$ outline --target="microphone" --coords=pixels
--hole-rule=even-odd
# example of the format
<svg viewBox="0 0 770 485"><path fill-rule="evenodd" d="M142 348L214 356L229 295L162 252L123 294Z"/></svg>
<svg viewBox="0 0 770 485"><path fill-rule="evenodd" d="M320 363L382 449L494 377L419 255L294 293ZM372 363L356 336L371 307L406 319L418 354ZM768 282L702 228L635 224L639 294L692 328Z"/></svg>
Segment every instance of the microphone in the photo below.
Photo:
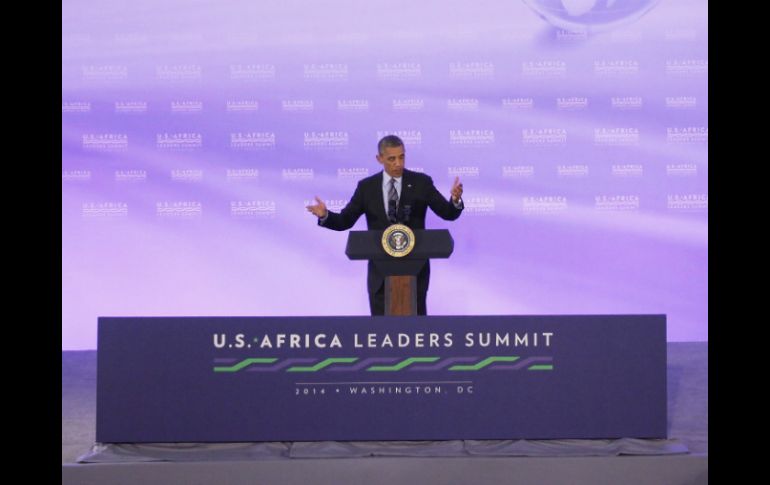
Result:
<svg viewBox="0 0 770 485"><path fill-rule="evenodd" d="M403 208L403 218L404 224L408 224L409 222L411 211L411 206L409 205L404 205Z"/></svg>
<svg viewBox="0 0 770 485"><path fill-rule="evenodd" d="M388 213L387 215L390 222L394 224L397 223L396 210L396 201L394 200L389 200L389 204Z"/></svg>

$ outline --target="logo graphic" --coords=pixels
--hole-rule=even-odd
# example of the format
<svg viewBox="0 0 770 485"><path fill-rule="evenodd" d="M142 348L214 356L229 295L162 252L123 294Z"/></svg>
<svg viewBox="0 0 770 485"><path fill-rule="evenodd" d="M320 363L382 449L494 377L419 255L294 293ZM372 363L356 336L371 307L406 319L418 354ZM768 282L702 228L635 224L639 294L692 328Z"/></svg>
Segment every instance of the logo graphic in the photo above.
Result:
<svg viewBox="0 0 770 485"><path fill-rule="evenodd" d="M347 204L349 200L343 199L331 199L326 202L327 208L333 211L338 212L344 208ZM313 201L303 201L303 207L309 205Z"/></svg>
<svg viewBox="0 0 770 485"><path fill-rule="evenodd" d="M282 111L287 112L310 112L314 111L314 100L292 99L291 99L281 101Z"/></svg>
<svg viewBox="0 0 770 485"><path fill-rule="evenodd" d="M534 174L534 165L515 165L511 166L502 166L502 174L503 178L519 178L532 177Z"/></svg>
<svg viewBox="0 0 770 485"><path fill-rule="evenodd" d="M114 113L143 113L147 111L148 107L148 103L145 101L116 101L114 104Z"/></svg>
<svg viewBox="0 0 770 485"><path fill-rule="evenodd" d="M200 217L202 213L202 203L198 201L176 201L170 202L168 201L156 202L156 215L161 218L178 219L195 219Z"/></svg>
<svg viewBox="0 0 770 485"><path fill-rule="evenodd" d="M640 164L630 164L613 164L611 168L612 175L618 177L639 177L643 176L643 166Z"/></svg>
<svg viewBox="0 0 770 485"><path fill-rule="evenodd" d="M230 80L274 80L276 76L276 69L274 65L270 64L249 64L245 65L239 64L230 65Z"/></svg>
<svg viewBox="0 0 770 485"><path fill-rule="evenodd" d="M556 100L557 109L562 110L579 110L584 109L588 107L588 98L584 97L558 97Z"/></svg>
<svg viewBox="0 0 770 485"><path fill-rule="evenodd" d="M697 175L697 164L691 163L681 163L677 164L667 164L666 171L668 176L692 176Z"/></svg>
<svg viewBox="0 0 770 485"><path fill-rule="evenodd" d="M202 147L202 134L198 133L156 133L156 148L164 150L170 150L174 151L179 150L184 150L197 149Z"/></svg>
<svg viewBox="0 0 770 485"><path fill-rule="evenodd" d="M128 214L128 204L123 202L102 202L98 203L82 203L82 216L85 218L117 218L126 217Z"/></svg>
<svg viewBox="0 0 770 485"><path fill-rule="evenodd" d="M239 132L237 133L230 133L230 148L233 149L245 150L262 149L270 149L275 148L276 142L276 137L274 132L247 132L245 133Z"/></svg>
<svg viewBox="0 0 770 485"><path fill-rule="evenodd" d="M635 60L598 60L594 62L594 73L599 76L635 75L639 73L639 62Z"/></svg>
<svg viewBox="0 0 770 485"><path fill-rule="evenodd" d="M522 140L524 145L537 146L541 146L557 144L565 144L567 140L567 131L563 128L542 128L536 129L532 128L530 129L522 129Z"/></svg>
<svg viewBox="0 0 770 485"><path fill-rule="evenodd" d="M708 60L704 59L685 59L683 60L667 60L666 63L665 71L667 75L678 76L684 76L704 74L708 74Z"/></svg>
<svg viewBox="0 0 770 485"><path fill-rule="evenodd" d="M538 61L528 61L522 62L522 74L527 77L540 78L562 77L566 74L567 66L565 61L557 60L540 60Z"/></svg>
<svg viewBox="0 0 770 485"><path fill-rule="evenodd" d="M531 109L534 105L533 98L517 97L519 98L502 98L502 104L503 108L512 109Z"/></svg>
<svg viewBox="0 0 770 485"><path fill-rule="evenodd" d="M289 181L310 180L314 180L314 172L313 168L283 168L282 171L282 179Z"/></svg>
<svg viewBox="0 0 770 485"><path fill-rule="evenodd" d="M386 131L378 130L376 139L378 140L387 135L395 135L402 139L406 146L413 148L421 145L422 135L420 130L390 130Z"/></svg>
<svg viewBox="0 0 770 485"><path fill-rule="evenodd" d="M392 99L392 107L393 111L421 111L424 107L424 100L417 98L409 98L405 99Z"/></svg>
<svg viewBox="0 0 770 485"><path fill-rule="evenodd" d="M566 211L568 207L567 198L564 196L531 196L522 198L522 212L525 214L547 214L558 213Z"/></svg>
<svg viewBox="0 0 770 485"><path fill-rule="evenodd" d="M679 96L675 97L665 97L665 104L666 108L673 109L691 109L696 108L697 104L697 98L690 96Z"/></svg>
<svg viewBox="0 0 770 485"><path fill-rule="evenodd" d="M120 133L102 133L98 134L82 134L82 149L89 151L98 151L102 152L117 151L125 151L128 147L128 135Z"/></svg>
<svg viewBox="0 0 770 485"><path fill-rule="evenodd" d="M251 181L259 179L259 169L226 169L226 176L228 181Z"/></svg>
<svg viewBox="0 0 770 485"><path fill-rule="evenodd" d="M81 67L81 76L84 81L97 80L123 80L128 78L128 67L124 65L87 65Z"/></svg>
<svg viewBox="0 0 770 485"><path fill-rule="evenodd" d="M156 66L156 75L157 79L166 80L196 80L201 79L202 71L201 66L196 64L183 64L181 65L162 65Z"/></svg>
<svg viewBox="0 0 770 485"><path fill-rule="evenodd" d="M324 150L347 149L349 144L349 135L347 131L325 131L319 132L314 131L310 132L304 132L303 137L303 148L311 150Z"/></svg>
<svg viewBox="0 0 770 485"><path fill-rule="evenodd" d="M631 146L639 144L639 132L638 128L594 128L594 145L611 146Z"/></svg>
<svg viewBox="0 0 770 485"><path fill-rule="evenodd" d="M583 177L588 176L589 172L589 165L580 164L562 165L561 164L557 166L557 175L560 177Z"/></svg>
<svg viewBox="0 0 770 485"><path fill-rule="evenodd" d="M369 101L366 99L341 99L337 101L337 111L356 112L364 112L369 110Z"/></svg>
<svg viewBox="0 0 770 485"><path fill-rule="evenodd" d="M114 174L114 180L117 182L143 182L147 180L147 172L144 170L116 170Z"/></svg>
<svg viewBox="0 0 770 485"><path fill-rule="evenodd" d="M447 109L450 111L478 111L479 107L479 100L475 98L451 98L447 100Z"/></svg>
<svg viewBox="0 0 770 485"><path fill-rule="evenodd" d="M453 177L458 176L464 178L479 178L480 170L478 166L449 166L448 169L448 176Z"/></svg>
<svg viewBox="0 0 770 485"><path fill-rule="evenodd" d="M628 110L632 110L641 109L643 106L643 98L638 96L631 96L627 97L611 97L611 105L613 109Z"/></svg>
<svg viewBox="0 0 770 485"><path fill-rule="evenodd" d="M171 113L195 113L203 111L203 104L201 101L191 100L189 101L172 101L170 107L171 105Z"/></svg>
<svg viewBox="0 0 770 485"><path fill-rule="evenodd" d="M62 113L86 113L91 111L91 102L68 102L62 101Z"/></svg>
<svg viewBox="0 0 770 485"><path fill-rule="evenodd" d="M251 200L247 201L230 201L230 208L231 216L235 218L245 219L268 218L275 217L277 210L275 200Z"/></svg>
<svg viewBox="0 0 770 485"><path fill-rule="evenodd" d="M703 210L708 209L708 194L669 194L667 197L667 208L673 210Z"/></svg>
<svg viewBox="0 0 770 485"><path fill-rule="evenodd" d="M495 135L493 130L481 129L473 129L469 130L449 130L449 141L450 145L465 146L488 145L494 144L495 140Z"/></svg>
<svg viewBox="0 0 770 485"><path fill-rule="evenodd" d="M63 170L62 173L62 181L91 181L91 170Z"/></svg>
<svg viewBox="0 0 770 485"><path fill-rule="evenodd" d="M327 81L348 81L348 65L344 63L333 63L317 64L314 63L310 64L304 64L303 69L304 80Z"/></svg>
<svg viewBox="0 0 770 485"><path fill-rule="evenodd" d="M637 195L599 195L594 197L594 206L596 210L603 211L635 211L639 209L640 205L640 197Z"/></svg>
<svg viewBox="0 0 770 485"><path fill-rule="evenodd" d="M479 196L477 197L469 197L464 200L465 210L469 215L491 215L495 214L496 210L495 200L494 197L488 196Z"/></svg>
<svg viewBox="0 0 770 485"><path fill-rule="evenodd" d="M203 180L203 170L197 169L176 169L171 171L171 180L175 181L190 182L195 182Z"/></svg>
<svg viewBox="0 0 770 485"><path fill-rule="evenodd" d="M689 126L691 127L667 127L667 137L666 139L668 143L699 143L708 141L708 127Z"/></svg>
<svg viewBox="0 0 770 485"><path fill-rule="evenodd" d="M412 230L408 227L402 224L393 224L387 228L383 233L382 240L382 245L385 252L394 257L402 257L407 255L413 250L415 243L415 236Z"/></svg>
<svg viewBox="0 0 770 485"><path fill-rule="evenodd" d="M377 77L381 80L400 80L419 79L422 74L421 64L418 62L399 62L397 63L378 63L376 67L377 69Z"/></svg>
<svg viewBox="0 0 770 485"><path fill-rule="evenodd" d="M228 113L233 112L249 112L258 111L259 107L259 102L255 100L228 100L226 103L226 110Z"/></svg>
<svg viewBox="0 0 770 485"><path fill-rule="evenodd" d="M369 169L365 167L355 167L351 168L337 168L337 179L353 179L357 180L361 178L365 177L369 175Z"/></svg>
<svg viewBox="0 0 770 485"><path fill-rule="evenodd" d="M562 29L556 30L555 40L560 41L580 41L587 40L588 36L587 32L575 32Z"/></svg>
<svg viewBox="0 0 770 485"><path fill-rule="evenodd" d="M492 79L494 78L495 68L493 63L487 61L485 62L476 61L472 62L450 62L449 67L449 77L452 79L471 80Z"/></svg>

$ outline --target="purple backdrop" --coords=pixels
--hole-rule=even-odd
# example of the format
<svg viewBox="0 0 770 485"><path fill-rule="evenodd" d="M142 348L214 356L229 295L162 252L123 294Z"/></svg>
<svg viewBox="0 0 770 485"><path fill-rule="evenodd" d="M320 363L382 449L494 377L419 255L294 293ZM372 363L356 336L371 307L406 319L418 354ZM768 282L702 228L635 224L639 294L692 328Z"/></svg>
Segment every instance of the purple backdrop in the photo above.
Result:
<svg viewBox="0 0 770 485"><path fill-rule="evenodd" d="M377 172L376 141L391 132L406 140L407 167L428 172L446 196L456 175L464 182L466 212L451 225L430 214L428 227L450 229L456 241L453 257L433 264L427 311L434 315L667 313L669 341L707 340L708 98L707 2L703 0L609 0L351 1L137 0L132 2L64 0L62 24L62 306L62 349L95 349L97 316L248 315L366 315L365 263L348 261L343 253L346 234L320 229L303 206L317 194L336 210L345 204L359 178ZM365 229L363 217L354 229Z"/></svg>

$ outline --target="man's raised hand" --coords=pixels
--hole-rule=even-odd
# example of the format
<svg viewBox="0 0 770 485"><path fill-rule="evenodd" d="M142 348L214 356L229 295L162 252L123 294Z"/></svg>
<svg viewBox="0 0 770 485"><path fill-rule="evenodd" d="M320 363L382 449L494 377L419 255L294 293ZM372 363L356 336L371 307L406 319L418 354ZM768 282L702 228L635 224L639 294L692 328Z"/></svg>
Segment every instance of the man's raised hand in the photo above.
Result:
<svg viewBox="0 0 770 485"><path fill-rule="evenodd" d="M453 202L459 202L462 196L463 190L463 184L459 181L459 177L456 177L451 190L451 197Z"/></svg>
<svg viewBox="0 0 770 485"><path fill-rule="evenodd" d="M315 215L319 218L323 218L328 214L328 210L324 202L317 196L315 196L316 205L310 205L306 206L307 210Z"/></svg>

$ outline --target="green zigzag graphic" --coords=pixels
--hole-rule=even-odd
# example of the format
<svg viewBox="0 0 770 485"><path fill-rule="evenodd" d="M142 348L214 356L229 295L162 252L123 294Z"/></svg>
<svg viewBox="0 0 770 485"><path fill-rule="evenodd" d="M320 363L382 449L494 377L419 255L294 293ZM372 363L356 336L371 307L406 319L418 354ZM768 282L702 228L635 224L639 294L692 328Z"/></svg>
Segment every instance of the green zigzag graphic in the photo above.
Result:
<svg viewBox="0 0 770 485"><path fill-rule="evenodd" d="M477 371L495 362L514 362L520 358L517 356L494 356L485 359L474 365L456 365L449 368L450 371Z"/></svg>
<svg viewBox="0 0 770 485"><path fill-rule="evenodd" d="M449 368L450 371L478 371L496 362L515 362L521 358L517 356L491 356L473 365L455 365ZM414 363L429 363L436 362L441 357L413 357L407 358L396 364L391 366L371 366L366 371L383 372L393 372L401 370ZM286 370L286 372L316 372L336 363L353 363L359 360L359 358L329 358L311 367L299 366L292 367ZM248 358L232 366L214 367L214 372L237 372L247 367L252 364L272 364L279 360L278 358ZM532 371L550 371L554 369L553 364L535 364L528 367L527 370Z"/></svg>
<svg viewBox="0 0 770 485"><path fill-rule="evenodd" d="M315 372L335 363L352 363L358 360L358 358L329 358L311 367L297 366L287 369L287 372Z"/></svg>
<svg viewBox="0 0 770 485"><path fill-rule="evenodd" d="M250 365L255 363L262 364L266 364L273 363L279 359L275 358L250 358L242 361L230 367L214 367L214 372L236 372Z"/></svg>
<svg viewBox="0 0 770 485"><path fill-rule="evenodd" d="M367 369L367 371L396 371L400 370L409 365L413 363L418 363L422 362L426 363L430 363L440 359L439 357L420 357L416 358L408 358L404 360L399 363L392 366L373 366Z"/></svg>

